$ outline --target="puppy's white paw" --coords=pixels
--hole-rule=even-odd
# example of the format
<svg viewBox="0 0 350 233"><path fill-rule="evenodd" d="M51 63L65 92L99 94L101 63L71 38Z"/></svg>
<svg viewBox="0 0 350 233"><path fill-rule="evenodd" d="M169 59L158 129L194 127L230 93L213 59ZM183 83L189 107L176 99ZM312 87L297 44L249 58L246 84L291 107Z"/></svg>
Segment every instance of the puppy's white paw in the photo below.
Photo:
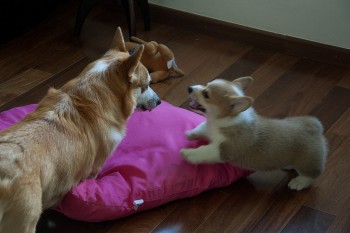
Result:
<svg viewBox="0 0 350 233"><path fill-rule="evenodd" d="M180 153L181 153L182 157L189 162L193 164L197 164L203 162L201 158L202 157L198 155L195 151L195 149L182 149Z"/></svg>
<svg viewBox="0 0 350 233"><path fill-rule="evenodd" d="M190 131L186 131L185 134L187 139L190 140L195 140L200 139L200 137L197 133L196 135L192 130Z"/></svg>
<svg viewBox="0 0 350 233"><path fill-rule="evenodd" d="M295 178L294 178L289 182L288 186L290 189L299 191L306 188L310 186L313 180L314 179L309 177L303 176L299 176Z"/></svg>

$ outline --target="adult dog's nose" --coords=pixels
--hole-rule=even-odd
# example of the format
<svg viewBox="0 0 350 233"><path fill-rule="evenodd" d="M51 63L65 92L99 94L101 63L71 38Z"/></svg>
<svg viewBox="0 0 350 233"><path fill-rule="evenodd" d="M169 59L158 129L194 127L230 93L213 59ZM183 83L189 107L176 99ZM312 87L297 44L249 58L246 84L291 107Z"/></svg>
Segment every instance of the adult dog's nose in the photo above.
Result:
<svg viewBox="0 0 350 233"><path fill-rule="evenodd" d="M191 93L193 92L193 89L190 85L188 88L188 92Z"/></svg>

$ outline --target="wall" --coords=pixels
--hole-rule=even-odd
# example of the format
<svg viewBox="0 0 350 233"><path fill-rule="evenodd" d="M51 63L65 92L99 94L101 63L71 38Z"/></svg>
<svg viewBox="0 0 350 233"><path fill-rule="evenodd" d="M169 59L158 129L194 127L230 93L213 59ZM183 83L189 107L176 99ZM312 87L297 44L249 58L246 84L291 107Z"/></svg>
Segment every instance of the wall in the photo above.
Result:
<svg viewBox="0 0 350 233"><path fill-rule="evenodd" d="M279 34L285 35L335 46L350 49L350 0L149 0L150 3L170 8L212 18L245 26Z"/></svg>

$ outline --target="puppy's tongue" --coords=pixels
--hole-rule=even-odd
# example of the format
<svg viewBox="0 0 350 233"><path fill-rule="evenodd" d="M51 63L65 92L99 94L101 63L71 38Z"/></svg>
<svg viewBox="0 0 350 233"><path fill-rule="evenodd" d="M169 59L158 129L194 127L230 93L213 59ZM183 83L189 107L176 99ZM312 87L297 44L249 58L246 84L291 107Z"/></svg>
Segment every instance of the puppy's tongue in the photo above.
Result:
<svg viewBox="0 0 350 233"><path fill-rule="evenodd" d="M197 102L197 101L193 100L189 103L189 105L192 109L196 109L200 108L201 105Z"/></svg>
<svg viewBox="0 0 350 233"><path fill-rule="evenodd" d="M197 101L193 100L189 103L190 108L195 112L199 114L204 115L206 111L203 107L203 106L198 103Z"/></svg>

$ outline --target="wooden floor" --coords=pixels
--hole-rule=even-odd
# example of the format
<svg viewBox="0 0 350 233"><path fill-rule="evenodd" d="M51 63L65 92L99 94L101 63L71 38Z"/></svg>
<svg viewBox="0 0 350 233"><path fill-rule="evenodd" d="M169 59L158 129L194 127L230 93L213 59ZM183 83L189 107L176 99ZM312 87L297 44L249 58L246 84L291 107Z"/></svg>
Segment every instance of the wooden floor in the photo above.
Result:
<svg viewBox="0 0 350 233"><path fill-rule="evenodd" d="M142 21L137 19L138 36L146 40L153 40L164 43L174 50L178 64L186 73L185 78L171 78L152 87L162 99L175 105L187 108L188 100L186 87L191 84L204 84L216 78L232 79L249 74L255 78L254 86L248 90L248 94L256 98L255 107L260 114L273 117L280 117L310 114L316 116L323 122L330 147L329 157L326 169L310 189L300 192L288 191L287 184L293 174L280 171L266 173L258 172L227 187L206 192L196 197L173 202L166 205L119 220L99 223L88 223L73 221L53 211L45 211L36 232L55 233L193 233L280 232L306 232L311 233L334 232L350 232L350 140L349 136L350 124L350 65L347 69L290 56L259 48L243 42L220 38L172 27L162 23L152 22L152 31L143 32ZM45 94L49 86L58 87L75 76L89 62L98 57L107 49L117 26L121 26L127 36L125 14L118 4L108 1L101 3L91 11L79 38L71 35L78 5L78 1L68 1L45 21L34 26L18 38L0 47L0 111L17 106L38 102Z"/></svg>

